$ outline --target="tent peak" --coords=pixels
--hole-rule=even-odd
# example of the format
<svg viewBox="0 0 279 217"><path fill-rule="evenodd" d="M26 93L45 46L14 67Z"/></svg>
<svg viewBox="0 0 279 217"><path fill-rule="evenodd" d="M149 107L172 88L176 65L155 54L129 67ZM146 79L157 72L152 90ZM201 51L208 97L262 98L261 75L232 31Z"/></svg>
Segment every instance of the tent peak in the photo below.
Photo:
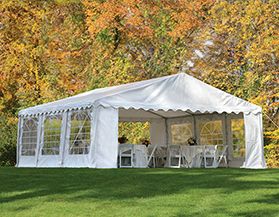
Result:
<svg viewBox="0 0 279 217"><path fill-rule="evenodd" d="M190 110L194 112L196 111L221 112L243 112L260 111L260 108L250 103L207 84L200 80L186 73L179 73L161 77L114 86L95 89L66 98L28 108L20 111L18 116L35 115L60 112L70 110L91 108L100 105L114 107L159 109L168 110Z"/></svg>

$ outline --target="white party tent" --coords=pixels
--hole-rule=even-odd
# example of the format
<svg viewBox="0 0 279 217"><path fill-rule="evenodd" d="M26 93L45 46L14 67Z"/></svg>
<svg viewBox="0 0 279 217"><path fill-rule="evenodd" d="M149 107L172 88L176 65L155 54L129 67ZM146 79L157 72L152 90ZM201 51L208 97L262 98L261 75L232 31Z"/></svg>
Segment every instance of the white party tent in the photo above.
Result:
<svg viewBox="0 0 279 217"><path fill-rule="evenodd" d="M20 111L19 116L17 163L17 167L79 167L102 168L116 168L118 152L118 121L148 121L150 125L150 131L151 143L167 146L171 143L170 127L174 123L188 122L193 130L193 134L200 143L198 123L203 120L219 120L222 124L222 143L230 146L232 142L231 136L230 121L234 118L243 118L245 126L245 158L240 166L247 168L266 168L263 150L263 140L262 109L258 106L224 92L186 74L182 73L169 76L111 87L92 90L75 96L28 108ZM82 143L77 143L80 139Z"/></svg>

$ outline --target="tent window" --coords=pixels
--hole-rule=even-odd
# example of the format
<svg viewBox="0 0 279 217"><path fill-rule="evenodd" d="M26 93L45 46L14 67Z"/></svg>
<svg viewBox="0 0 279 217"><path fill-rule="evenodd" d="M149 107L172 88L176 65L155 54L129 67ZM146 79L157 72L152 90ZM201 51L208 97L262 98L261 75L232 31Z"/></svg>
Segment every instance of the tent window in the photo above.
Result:
<svg viewBox="0 0 279 217"><path fill-rule="evenodd" d="M200 123L200 141L201 145L223 145L223 138L222 125L222 121L220 120L217 120L213 121L204 121Z"/></svg>
<svg viewBox="0 0 279 217"><path fill-rule="evenodd" d="M245 146L244 129L244 120L242 119L232 119L231 122L232 135L233 153L233 157L235 158L244 157L245 153Z"/></svg>
<svg viewBox="0 0 279 217"><path fill-rule="evenodd" d="M61 130L62 116L60 115L53 115L51 116L47 116L44 122L44 145L42 149L42 155L59 155L60 138Z"/></svg>
<svg viewBox="0 0 279 217"><path fill-rule="evenodd" d="M37 130L38 122L37 118L29 118L23 120L22 137L22 142L21 155L26 156L34 156L35 154L37 142Z"/></svg>
<svg viewBox="0 0 279 217"><path fill-rule="evenodd" d="M171 126L172 144L187 145L188 144L187 140L191 137L193 136L192 129L192 124L190 123L183 123L181 124L175 124L171 125Z"/></svg>
<svg viewBox="0 0 279 217"><path fill-rule="evenodd" d="M119 137L126 137L127 141L125 142L132 144L140 144L146 140L150 141L150 123L148 122L119 122L119 124L118 128L119 128L118 132Z"/></svg>
<svg viewBox="0 0 279 217"><path fill-rule="evenodd" d="M71 116L71 128L70 139L69 154L88 154L89 150L90 142L90 125L91 127L90 115L89 111L79 111L77 112L73 112Z"/></svg>

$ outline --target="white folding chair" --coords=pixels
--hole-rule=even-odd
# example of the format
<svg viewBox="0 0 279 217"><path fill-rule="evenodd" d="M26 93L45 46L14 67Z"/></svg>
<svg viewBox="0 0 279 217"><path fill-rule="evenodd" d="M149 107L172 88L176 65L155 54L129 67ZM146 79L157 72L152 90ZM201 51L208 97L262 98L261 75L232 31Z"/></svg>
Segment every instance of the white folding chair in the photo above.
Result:
<svg viewBox="0 0 279 217"><path fill-rule="evenodd" d="M228 164L227 159L227 154L228 146L225 146L221 145L217 147L217 154L216 163L216 167L220 167L219 166L222 160L224 160L224 161L226 165L227 168Z"/></svg>
<svg viewBox="0 0 279 217"><path fill-rule="evenodd" d="M154 169L156 166L156 158L155 153L157 149L158 145L149 145L148 148L148 161L147 165L149 166L152 161L152 165Z"/></svg>
<svg viewBox="0 0 279 217"><path fill-rule="evenodd" d="M217 156L217 145L213 146L214 145L205 145L204 150L204 167L207 168L216 168Z"/></svg>
<svg viewBox="0 0 279 217"><path fill-rule="evenodd" d="M202 163L203 155L204 151L202 146L181 146L182 164L184 167L191 168L200 168Z"/></svg>
<svg viewBox="0 0 279 217"><path fill-rule="evenodd" d="M120 144L119 147L119 167L122 168L130 168L134 167L134 145L130 144Z"/></svg>
<svg viewBox="0 0 279 217"><path fill-rule="evenodd" d="M168 148L168 166L171 168L180 168L181 166L181 150L179 145L170 145Z"/></svg>
<svg viewBox="0 0 279 217"><path fill-rule="evenodd" d="M146 146L144 145L138 144L140 145L134 145L134 156L133 160L134 158L133 164L134 168L147 168L148 166L148 151Z"/></svg>
<svg viewBox="0 0 279 217"><path fill-rule="evenodd" d="M180 145L181 155L181 166L184 167L190 168L192 163L193 157L192 155L193 153L191 149L191 146L185 145L181 146Z"/></svg>
<svg viewBox="0 0 279 217"><path fill-rule="evenodd" d="M191 148L195 150L194 151L195 154L192 161L191 166L193 168L201 168L202 164L202 162L204 154L204 146L191 146Z"/></svg>
<svg viewBox="0 0 279 217"><path fill-rule="evenodd" d="M154 154L155 158L155 163L157 167L161 167L168 166L168 150L166 146L160 146L158 145L156 149Z"/></svg>

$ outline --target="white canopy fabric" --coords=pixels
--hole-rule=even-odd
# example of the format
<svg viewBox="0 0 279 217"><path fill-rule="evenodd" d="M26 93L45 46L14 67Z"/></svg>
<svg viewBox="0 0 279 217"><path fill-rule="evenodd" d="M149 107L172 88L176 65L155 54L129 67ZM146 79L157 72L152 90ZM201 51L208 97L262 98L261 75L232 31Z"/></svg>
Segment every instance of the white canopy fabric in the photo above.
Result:
<svg viewBox="0 0 279 217"><path fill-rule="evenodd" d="M216 112L220 113L224 112L231 113L231 112L238 113L240 112L257 114L261 112L261 108L246 101L224 92L188 75L184 73L132 83L111 87L98 89L90 91L74 96L48 103L25 109L19 112L20 116L35 114L49 113L82 108L88 108L94 105L102 105L106 107L123 108L127 109L129 108L149 110L162 110L166 111L171 110L176 111L178 110L204 113L205 112Z"/></svg>
<svg viewBox="0 0 279 217"><path fill-rule="evenodd" d="M149 80L93 90L74 96L29 108L20 111L18 115L22 118L32 116L37 116L59 113L64 113L72 110L85 109L93 109L93 113L94 129L92 134L94 141L91 142L92 146L88 160L89 167L116 167L117 153L118 118L120 109L124 109L128 111L136 113L139 117L146 118L147 112L138 112L141 110L154 112L155 117L164 111L164 118L172 118L175 112L188 112L189 114L212 113L243 113L245 122L246 153L245 168L266 168L263 152L263 140L261 108L244 100L224 92L186 74L182 73L173 75Z"/></svg>

